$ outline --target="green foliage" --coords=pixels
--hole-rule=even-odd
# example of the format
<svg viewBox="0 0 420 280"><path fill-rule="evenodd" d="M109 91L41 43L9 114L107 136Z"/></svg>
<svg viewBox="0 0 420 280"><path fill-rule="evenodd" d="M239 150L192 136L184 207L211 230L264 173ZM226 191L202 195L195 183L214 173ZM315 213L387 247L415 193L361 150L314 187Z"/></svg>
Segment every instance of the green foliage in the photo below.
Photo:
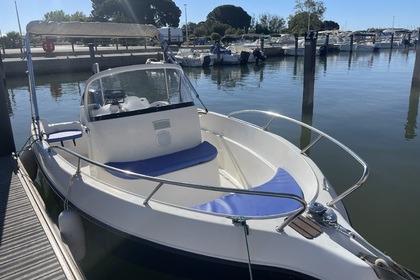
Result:
<svg viewBox="0 0 420 280"><path fill-rule="evenodd" d="M232 5L222 5L217 7L211 12L207 16L207 22L209 25L213 25L217 23L229 25L229 26L237 29L239 28L243 28L247 30L250 26L251 16L240 7Z"/></svg>
<svg viewBox="0 0 420 280"><path fill-rule="evenodd" d="M288 23L289 28L289 32L293 34L297 34L299 36L303 36L308 29L308 21L310 24L309 29L312 30L318 30L322 29L323 25L322 21L314 14L309 14L306 12L302 12L290 17Z"/></svg>
<svg viewBox="0 0 420 280"><path fill-rule="evenodd" d="M127 22L145 24L152 24L158 27L167 26L178 27L180 21L181 11L172 0L92 0L92 5L93 9L92 14L95 20L101 21Z"/></svg>
<svg viewBox="0 0 420 280"><path fill-rule="evenodd" d="M20 46L19 42L20 34L17 32L13 31L6 33L6 36L2 36L2 40L1 43L4 47L5 48L17 48Z"/></svg>
<svg viewBox="0 0 420 280"><path fill-rule="evenodd" d="M212 41L220 41L221 37L220 34L216 33L212 33L211 36L210 35Z"/></svg>
<svg viewBox="0 0 420 280"><path fill-rule="evenodd" d="M326 30L339 30L340 28L339 24L337 22L328 20L323 22L323 29Z"/></svg>
<svg viewBox="0 0 420 280"><path fill-rule="evenodd" d="M201 25L197 26L194 30L194 35L198 37L202 37L206 36L211 33L208 31L208 27L205 25Z"/></svg>
<svg viewBox="0 0 420 280"><path fill-rule="evenodd" d="M213 33L217 33L221 36L225 36L224 35L227 29L231 28L230 27L228 24L224 24L216 22L217 23L212 24L211 26L211 30Z"/></svg>
<svg viewBox="0 0 420 280"><path fill-rule="evenodd" d="M52 11L45 14L44 15L43 20L48 21L62 22L75 21L88 21L89 18L82 12L76 12L73 14L67 14L62 10L55 10L57 11Z"/></svg>
<svg viewBox="0 0 420 280"><path fill-rule="evenodd" d="M261 15L260 16L257 22L259 22L255 25L255 29L256 33L271 34L277 33L281 33L282 30L285 29L285 22L284 18L274 15L267 13Z"/></svg>
<svg viewBox="0 0 420 280"><path fill-rule="evenodd" d="M57 11L52 11L45 14L44 15L43 20L47 21L64 22L69 21L69 15L65 14L66 13L62 10L55 10Z"/></svg>
<svg viewBox="0 0 420 280"><path fill-rule="evenodd" d="M295 0L296 4L294 8L295 10L295 15L303 13L309 13L312 15L316 15L318 19L322 19L324 14L326 10L326 8L323 2L322 1L306 0Z"/></svg>
<svg viewBox="0 0 420 280"><path fill-rule="evenodd" d="M70 21L83 22L89 21L89 17L87 16L82 12L81 12L78 11L73 14L69 15L69 19Z"/></svg>

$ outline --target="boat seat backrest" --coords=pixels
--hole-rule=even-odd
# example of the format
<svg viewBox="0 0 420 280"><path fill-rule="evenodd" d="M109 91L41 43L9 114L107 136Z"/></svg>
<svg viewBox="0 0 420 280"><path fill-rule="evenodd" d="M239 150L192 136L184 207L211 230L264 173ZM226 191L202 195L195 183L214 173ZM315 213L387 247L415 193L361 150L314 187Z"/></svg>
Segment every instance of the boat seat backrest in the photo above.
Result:
<svg viewBox="0 0 420 280"><path fill-rule="evenodd" d="M194 105L185 107L163 110L130 116L109 119L92 122L88 124L89 130L89 151L91 158L102 163L109 162L117 162L136 161L155 157L173 153L194 147L198 145L202 142L201 135L201 131L197 109Z"/></svg>

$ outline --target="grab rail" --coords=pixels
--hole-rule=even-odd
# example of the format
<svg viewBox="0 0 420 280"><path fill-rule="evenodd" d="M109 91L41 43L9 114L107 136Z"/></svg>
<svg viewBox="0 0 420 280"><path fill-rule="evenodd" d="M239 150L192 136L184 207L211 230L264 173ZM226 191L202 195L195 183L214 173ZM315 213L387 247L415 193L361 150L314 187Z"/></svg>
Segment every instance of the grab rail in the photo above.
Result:
<svg viewBox="0 0 420 280"><path fill-rule="evenodd" d="M144 179L158 183L157 187L154 188L147 198L143 202L144 206L148 204L148 202L157 191L160 188L165 184L169 184L187 188L197 189L211 191L235 193L249 195L265 196L272 197L293 199L302 205L301 209L292 213L280 226L276 227L276 231L280 232L296 218L300 215L305 212L307 208L306 201L302 198L296 195L284 193L280 193L240 189L220 187L211 186L195 184L183 182L175 181L158 177L154 177L125 170L109 166L95 161L85 157L67 148L60 146L50 146L49 151L52 149L60 149L78 158L76 173L81 173L81 162L82 160L86 162L105 169L121 173L125 175L140 179ZM232 217L228 216L228 218L238 218L236 217ZM248 217L241 217L246 219Z"/></svg>
<svg viewBox="0 0 420 280"><path fill-rule="evenodd" d="M359 180L345 191L326 204L329 206L333 206L351 193L356 190L364 184L369 174L369 170L368 166L365 161L360 158L359 156L346 146L337 140L325 133L311 126L304 123L283 115L272 112L267 111L255 110L241 110L230 113L228 116L230 118L235 115L249 113L254 113L263 114L267 115L271 117L267 124L261 127L264 131L268 130L269 125L277 118L283 119L299 125L304 127L318 134L318 137L301 150L301 154L303 154L323 138L326 138L352 156L356 161L360 163L363 168L363 173ZM241 119L235 118L239 121Z"/></svg>

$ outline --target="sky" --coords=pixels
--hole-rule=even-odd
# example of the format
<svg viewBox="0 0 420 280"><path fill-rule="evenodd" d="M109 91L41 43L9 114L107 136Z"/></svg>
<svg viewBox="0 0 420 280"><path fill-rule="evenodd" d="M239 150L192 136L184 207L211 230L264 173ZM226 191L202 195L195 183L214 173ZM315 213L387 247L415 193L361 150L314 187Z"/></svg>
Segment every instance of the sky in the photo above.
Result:
<svg viewBox="0 0 420 280"><path fill-rule="evenodd" d="M387 0L321 0L327 9L324 15L324 20L331 20L337 22L340 26L340 30L363 30L371 27L382 28L400 28L415 29L420 27L420 0L399 0L395 1ZM11 31L19 31L19 27L15 7L16 2L18 10L22 33L25 34L25 28L27 23L33 20L41 20L46 12L58 10L62 10L67 14L72 14L77 11L83 12L84 14L89 15L92 9L91 0L0 0L1 5L0 12L0 30L3 35ZM182 12L180 20L180 26L185 24L186 19L190 22L197 23L201 21L205 21L207 14L211 12L217 6L229 4L242 7L248 14L256 18L263 14L270 14L279 16L286 19L294 13L295 0L233 0L229 1L217 0L173 0Z"/></svg>

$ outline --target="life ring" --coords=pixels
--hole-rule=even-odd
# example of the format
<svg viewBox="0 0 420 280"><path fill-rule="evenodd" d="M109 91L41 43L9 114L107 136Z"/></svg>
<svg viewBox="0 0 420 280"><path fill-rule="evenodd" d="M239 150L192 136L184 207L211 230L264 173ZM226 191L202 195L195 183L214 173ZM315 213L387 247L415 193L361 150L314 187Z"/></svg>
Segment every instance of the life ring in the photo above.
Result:
<svg viewBox="0 0 420 280"><path fill-rule="evenodd" d="M52 53L55 49L55 46L52 40L47 40L43 42L42 45L43 50L48 53Z"/></svg>

